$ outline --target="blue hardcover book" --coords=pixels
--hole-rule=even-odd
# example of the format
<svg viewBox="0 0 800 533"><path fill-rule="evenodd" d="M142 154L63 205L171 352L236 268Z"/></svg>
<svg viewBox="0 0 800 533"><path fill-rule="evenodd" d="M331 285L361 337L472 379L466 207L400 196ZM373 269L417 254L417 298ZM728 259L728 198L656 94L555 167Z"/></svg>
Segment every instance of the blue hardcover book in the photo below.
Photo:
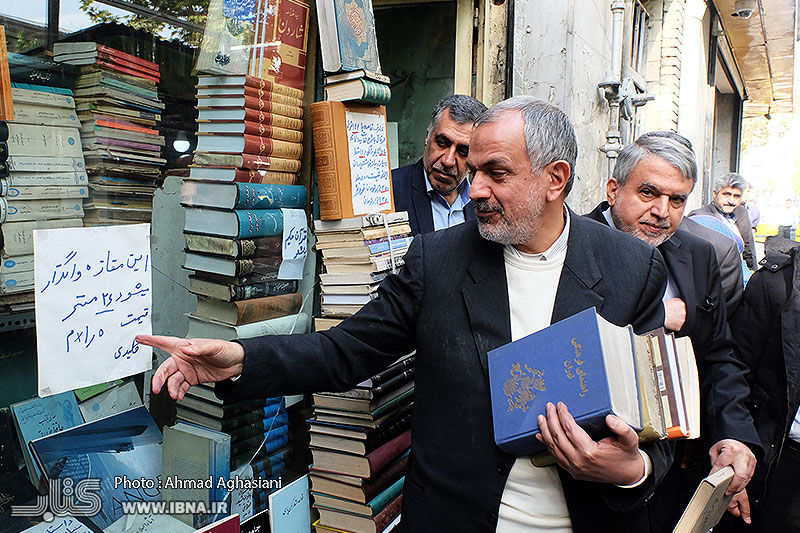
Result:
<svg viewBox="0 0 800 533"><path fill-rule="evenodd" d="M16 82L12 82L12 88L18 88L22 89L46 92L67 96L73 96L73 91L67 88L46 86L26 83Z"/></svg>
<svg viewBox="0 0 800 533"><path fill-rule="evenodd" d="M146 408L142 406L136 408L69 429L32 441L30 445L34 459L41 468L50 484L61 479L60 488L74 490L63 481L70 477L74 482L89 478L101 479L100 493L101 511L90 519L103 530L123 515L122 502L161 501L161 491L158 481L162 473L162 436ZM114 482L123 479L140 481L129 484Z"/></svg>
<svg viewBox="0 0 800 533"><path fill-rule="evenodd" d="M381 72L377 44L374 17L371 0L333 0L338 38L339 51L341 60L341 66L333 70L349 71L363 69L375 72ZM327 64L324 70L328 70Z"/></svg>
<svg viewBox="0 0 800 533"><path fill-rule="evenodd" d="M208 181L195 181L187 180L184 182L182 203L190 206L223 209L259 209L301 208L305 206L307 193L305 186L255 183L220 183Z"/></svg>
<svg viewBox="0 0 800 533"><path fill-rule="evenodd" d="M282 235L283 231L283 216L280 209L249 210L238 210L234 211L186 207L185 212L185 224L184 231L190 233L196 233L236 238L243 238Z"/></svg>
<svg viewBox="0 0 800 533"><path fill-rule="evenodd" d="M604 419L609 414L614 414L636 429L641 427L638 388L631 328L614 325L602 318L591 308L556 323L542 330L488 352L488 364L495 438L497 444L503 451L517 456L535 453L545 448L535 437L539 432L537 420L538 414L545 414L546 403L564 402L579 425L595 440L610 434Z"/></svg>
<svg viewBox="0 0 800 533"><path fill-rule="evenodd" d="M44 485L41 479L42 473L40 469L33 460L28 444L32 441L85 423L73 392L70 391L43 398L36 398L10 405L30 479L34 486L41 489Z"/></svg>

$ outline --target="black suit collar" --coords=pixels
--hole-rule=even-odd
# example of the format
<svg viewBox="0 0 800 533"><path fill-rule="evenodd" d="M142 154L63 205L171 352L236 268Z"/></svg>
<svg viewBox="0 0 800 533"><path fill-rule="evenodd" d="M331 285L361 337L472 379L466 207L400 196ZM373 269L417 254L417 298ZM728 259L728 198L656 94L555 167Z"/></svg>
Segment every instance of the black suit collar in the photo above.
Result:
<svg viewBox="0 0 800 533"><path fill-rule="evenodd" d="M510 306L508 298L508 286L503 255L503 246L480 237L476 231L475 238L480 240L467 270L471 279L466 281L462 291L470 320L471 330L484 371L488 372L486 353L490 350L511 341ZM582 218L570 210L570 229L567 253L560 278L552 315L551 323L561 320L589 307L602 308L603 298L591 289L603 278L595 256L591 235L586 226L593 223Z"/></svg>
<svg viewBox="0 0 800 533"><path fill-rule="evenodd" d="M412 177L410 183L412 191L410 200L416 216L417 222L416 226L419 233L428 233L434 231L434 224L430 197L427 191L423 161L420 159L414 166Z"/></svg>

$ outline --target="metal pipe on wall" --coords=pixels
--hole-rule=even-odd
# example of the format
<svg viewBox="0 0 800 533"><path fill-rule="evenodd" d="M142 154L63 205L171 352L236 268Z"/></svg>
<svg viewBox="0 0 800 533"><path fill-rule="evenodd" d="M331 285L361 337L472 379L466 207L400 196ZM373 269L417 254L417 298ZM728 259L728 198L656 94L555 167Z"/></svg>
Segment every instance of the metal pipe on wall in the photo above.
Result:
<svg viewBox="0 0 800 533"><path fill-rule="evenodd" d="M617 157L622 147L619 126L621 97L620 96L622 60L622 45L624 26L625 0L612 0L610 7L612 14L612 36L611 69L606 73L605 78L598 86L604 90L604 95L609 107L609 123L606 135L606 143L599 148L606 156L608 160L608 169L607 178L610 177Z"/></svg>

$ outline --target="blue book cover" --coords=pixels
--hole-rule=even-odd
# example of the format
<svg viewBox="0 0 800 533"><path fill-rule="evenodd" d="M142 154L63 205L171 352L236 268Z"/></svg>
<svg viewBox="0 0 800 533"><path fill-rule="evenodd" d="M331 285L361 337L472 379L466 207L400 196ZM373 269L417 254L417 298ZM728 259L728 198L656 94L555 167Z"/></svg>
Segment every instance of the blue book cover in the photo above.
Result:
<svg viewBox="0 0 800 533"><path fill-rule="evenodd" d="M284 533L306 533L310 531L311 516L309 482L308 474L274 492L268 496L268 506L270 510L270 531Z"/></svg>
<svg viewBox="0 0 800 533"><path fill-rule="evenodd" d="M305 187L301 185L287 185L252 183L236 183L238 194L235 209L261 209L284 208L301 208L305 206L307 193Z"/></svg>
<svg viewBox="0 0 800 533"><path fill-rule="evenodd" d="M88 478L99 478L101 482L100 498L102 503L101 512L90 519L100 528L106 528L123 515L122 502L161 501L161 491L157 483L162 473L162 436L145 406L136 408L53 434L31 442L32 453L36 461L42 468L48 480L71 478L75 482ZM128 486L114 481L124 477L130 480L144 480L140 486Z"/></svg>
<svg viewBox="0 0 800 533"><path fill-rule="evenodd" d="M381 72L377 44L374 16L370 0L333 0L341 59L341 70L348 71L363 69L375 72Z"/></svg>
<svg viewBox="0 0 800 533"><path fill-rule="evenodd" d="M263 236L282 235L283 231L283 217L282 212L278 209L265 209L261 210L240 210L234 211L239 221L239 230L237 238L259 237Z"/></svg>
<svg viewBox="0 0 800 533"><path fill-rule="evenodd" d="M73 391L63 393L43 398L35 398L11 405L11 409L31 482L38 488L42 488L41 471L32 458L28 444L32 441L85 423Z"/></svg>
<svg viewBox="0 0 800 533"><path fill-rule="evenodd" d="M400 237L391 239L391 249L396 250L410 246L410 245L414 237ZM389 251L389 240L379 242L369 245L370 253L375 254L381 253Z"/></svg>
<svg viewBox="0 0 800 533"><path fill-rule="evenodd" d="M609 414L615 414L635 428L641 427L637 381L631 329L613 325L598 315L593 307L539 331L493 350L487 353L495 440L502 450L513 455L527 455L543 450L544 446L535 438L539 432L537 416L545 413L546 403L564 402L579 425L595 440L610 434L604 419Z"/></svg>

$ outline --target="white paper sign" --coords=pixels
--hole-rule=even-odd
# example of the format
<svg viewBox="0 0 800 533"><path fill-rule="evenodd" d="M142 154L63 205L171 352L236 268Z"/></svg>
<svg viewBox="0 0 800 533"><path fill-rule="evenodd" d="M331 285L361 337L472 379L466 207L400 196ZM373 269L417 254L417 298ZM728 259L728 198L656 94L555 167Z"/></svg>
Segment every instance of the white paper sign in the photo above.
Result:
<svg viewBox="0 0 800 533"><path fill-rule="evenodd" d="M279 268L278 279L289 280L300 280L303 276L303 272L308 246L308 231L305 212L300 209L290 209L282 208L283 218L282 260Z"/></svg>
<svg viewBox="0 0 800 533"><path fill-rule="evenodd" d="M33 232L35 254L35 299L39 396L43 397L132 375L151 368L152 349L134 342L137 334L151 334L151 265L149 241L150 224L99 227L37 230Z"/></svg>
<svg viewBox="0 0 800 533"><path fill-rule="evenodd" d="M254 515L253 489L247 487L247 482L237 483L237 487L230 493L230 514L240 514L240 520L245 521ZM246 480L250 480L254 479L252 467L248 462L231 473L230 479Z"/></svg>
<svg viewBox="0 0 800 533"><path fill-rule="evenodd" d="M81 523L75 518L67 516L68 517L54 517L51 522L43 522L23 531L23 533L93 533L93 530Z"/></svg>
<svg viewBox="0 0 800 533"><path fill-rule="evenodd" d="M354 215L360 215L382 211L391 208L390 170L387 146L387 135L385 118L381 115L353 112L346 112L348 146L351 174L351 186Z"/></svg>

